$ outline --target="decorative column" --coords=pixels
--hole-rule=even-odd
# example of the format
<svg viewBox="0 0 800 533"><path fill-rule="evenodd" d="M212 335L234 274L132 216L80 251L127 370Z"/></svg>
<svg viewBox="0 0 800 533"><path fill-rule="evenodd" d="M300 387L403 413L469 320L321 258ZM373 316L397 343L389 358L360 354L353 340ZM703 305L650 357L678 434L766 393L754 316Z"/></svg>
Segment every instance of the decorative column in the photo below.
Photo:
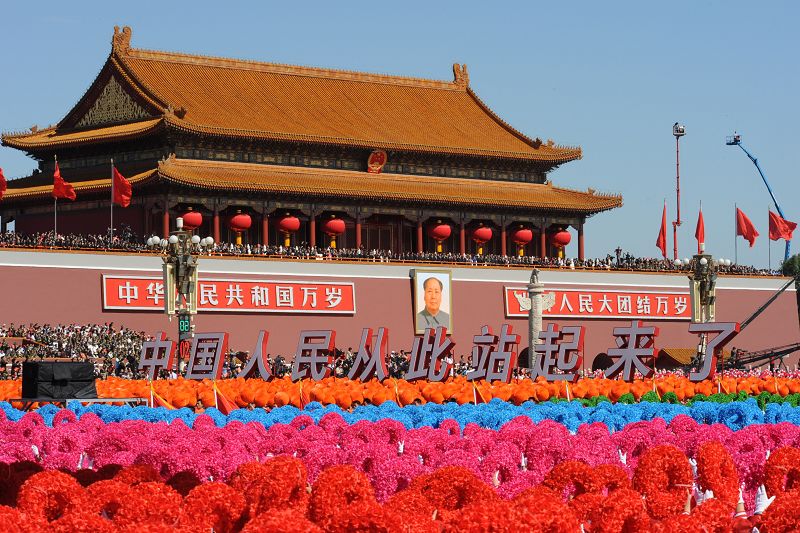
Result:
<svg viewBox="0 0 800 533"><path fill-rule="evenodd" d="M581 221L578 228L578 260L583 261L585 257L584 250L584 226Z"/></svg>
<svg viewBox="0 0 800 533"><path fill-rule="evenodd" d="M540 228L540 258L546 258L546 229L544 224Z"/></svg>
<svg viewBox="0 0 800 533"><path fill-rule="evenodd" d="M316 216L313 210L310 216L309 224L310 226L310 245L312 248L316 247Z"/></svg>
<svg viewBox="0 0 800 533"><path fill-rule="evenodd" d="M169 212L166 202L162 214L162 228L163 238L168 238L170 233L169 216Z"/></svg>
<svg viewBox="0 0 800 533"><path fill-rule="evenodd" d="M507 252L507 229L504 221L501 226L501 255L506 258Z"/></svg>
<svg viewBox="0 0 800 533"><path fill-rule="evenodd" d="M460 246L460 254L463 255L466 253L465 238L465 223L463 219L462 218L460 225L460 231L459 235L460 241L459 240Z"/></svg>
<svg viewBox="0 0 800 533"><path fill-rule="evenodd" d="M539 335L542 330L542 322L543 306L542 297L544 286L539 280L538 276L539 272L534 267L528 286L528 293L530 300L529 323L529 368L532 369L530 378L534 380L537 376L537 367L538 369L535 347L539 340Z"/></svg>
<svg viewBox="0 0 800 533"><path fill-rule="evenodd" d="M417 225L417 253L423 253L423 235L422 220L418 218Z"/></svg>
<svg viewBox="0 0 800 533"><path fill-rule="evenodd" d="M362 219L360 214L356 215L355 229L356 249L360 249L362 245Z"/></svg>
<svg viewBox="0 0 800 533"><path fill-rule="evenodd" d="M265 246L269 246L269 224L268 215L265 211L262 215L262 244Z"/></svg>
<svg viewBox="0 0 800 533"><path fill-rule="evenodd" d="M220 219L219 210L218 206L215 205L213 215L213 236L215 243L220 243Z"/></svg>

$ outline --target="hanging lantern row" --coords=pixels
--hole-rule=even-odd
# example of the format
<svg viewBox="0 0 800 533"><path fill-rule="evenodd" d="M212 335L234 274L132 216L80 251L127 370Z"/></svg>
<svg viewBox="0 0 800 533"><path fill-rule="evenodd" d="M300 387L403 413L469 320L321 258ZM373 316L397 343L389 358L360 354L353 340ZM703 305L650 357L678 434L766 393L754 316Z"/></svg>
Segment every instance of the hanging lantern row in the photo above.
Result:
<svg viewBox="0 0 800 533"><path fill-rule="evenodd" d="M289 247L291 243L291 235L300 229L300 220L295 216L288 213L278 220L278 229L284 234L284 246Z"/></svg>
<svg viewBox="0 0 800 533"><path fill-rule="evenodd" d="M487 242L492 238L493 233L492 228L480 225L482 226L476 228L472 230L471 235L472 239L478 246L477 251L478 255L483 255L483 245Z"/></svg>
<svg viewBox="0 0 800 533"><path fill-rule="evenodd" d="M428 231L429 236L437 242L437 252L442 252L442 242L450 237L452 229L449 225L444 223L439 219L436 224L430 227Z"/></svg>

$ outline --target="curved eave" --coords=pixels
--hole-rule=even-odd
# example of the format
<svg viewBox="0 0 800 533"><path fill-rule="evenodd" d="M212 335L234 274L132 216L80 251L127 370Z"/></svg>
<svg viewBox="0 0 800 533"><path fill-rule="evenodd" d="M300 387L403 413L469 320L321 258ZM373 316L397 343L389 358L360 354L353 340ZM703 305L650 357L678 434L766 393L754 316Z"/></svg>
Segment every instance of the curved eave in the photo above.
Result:
<svg viewBox="0 0 800 533"><path fill-rule="evenodd" d="M511 159L551 165L558 165L581 158L581 148L547 148L553 152L538 154L532 154L524 152L510 152L468 148L398 143L360 139L342 138L240 129L227 128L194 124L188 121L175 118L169 116L165 118L168 125L176 130L190 133L255 140L267 140L310 143L333 146L362 148L367 150L378 149L425 153Z"/></svg>
<svg viewBox="0 0 800 533"><path fill-rule="evenodd" d="M26 200L31 200L47 198L52 198L53 185L51 184L15 189L10 187L5 193L2 199L2 203ZM111 187L111 179L105 178L103 179L75 182L70 182L74 189L78 198L83 194L110 191ZM157 169L152 169L126 179L133 185L140 185L148 182L157 176ZM13 186L13 180L8 184Z"/></svg>
<svg viewBox="0 0 800 533"><path fill-rule="evenodd" d="M546 210L590 216L622 205L622 196L609 196L554 187L549 185L455 178L384 174L299 167L295 167L171 159L159 164L158 174L164 179L183 186L216 191L220 190L343 199L355 198L379 202L388 201L422 204L439 204L465 207L470 206Z"/></svg>
<svg viewBox="0 0 800 533"><path fill-rule="evenodd" d="M113 142L143 137L158 131L164 127L164 119L160 117L155 119L150 119L124 124L107 126L99 128L68 131L58 131L54 128L34 133L22 135L2 135L2 145L31 152L49 149Z"/></svg>

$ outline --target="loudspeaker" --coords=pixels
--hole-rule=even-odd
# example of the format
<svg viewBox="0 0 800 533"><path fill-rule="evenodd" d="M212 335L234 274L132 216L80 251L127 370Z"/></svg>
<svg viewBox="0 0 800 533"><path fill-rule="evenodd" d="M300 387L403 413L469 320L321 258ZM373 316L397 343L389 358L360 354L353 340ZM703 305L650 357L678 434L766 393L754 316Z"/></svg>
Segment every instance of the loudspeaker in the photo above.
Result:
<svg viewBox="0 0 800 533"><path fill-rule="evenodd" d="M86 362L24 362L22 376L22 398L34 398L65 399L70 398L97 398L93 364Z"/></svg>

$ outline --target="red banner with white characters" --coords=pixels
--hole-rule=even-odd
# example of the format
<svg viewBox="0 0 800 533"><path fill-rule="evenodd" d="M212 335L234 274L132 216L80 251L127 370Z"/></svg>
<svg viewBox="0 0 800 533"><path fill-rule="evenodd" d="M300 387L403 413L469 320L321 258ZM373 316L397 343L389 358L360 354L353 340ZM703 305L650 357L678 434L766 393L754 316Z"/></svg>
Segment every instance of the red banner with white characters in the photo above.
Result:
<svg viewBox="0 0 800 533"><path fill-rule="evenodd" d="M198 312L287 313L316 314L356 314L355 289L353 283L323 282L306 281L294 282L266 280L218 279L200 279L198 283ZM139 311L158 311L164 308L164 288L162 278L104 275L102 281L104 309Z"/></svg>
<svg viewBox="0 0 800 533"><path fill-rule="evenodd" d="M691 320L690 298L688 292L670 291L637 291L562 289L558 288L549 290L545 289L543 293L543 317L564 318L615 319ZM530 303L527 287L504 287L505 312L507 317L528 317Z"/></svg>

